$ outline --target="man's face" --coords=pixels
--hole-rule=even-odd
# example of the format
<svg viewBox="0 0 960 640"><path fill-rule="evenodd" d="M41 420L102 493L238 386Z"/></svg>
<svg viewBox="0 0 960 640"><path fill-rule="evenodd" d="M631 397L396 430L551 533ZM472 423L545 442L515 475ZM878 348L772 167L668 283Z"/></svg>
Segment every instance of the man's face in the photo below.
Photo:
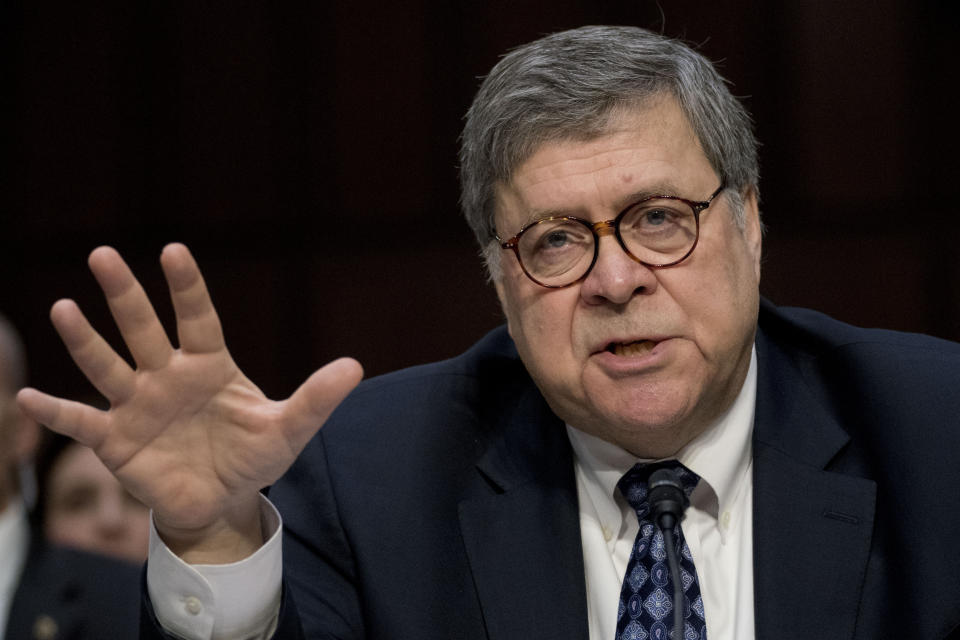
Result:
<svg viewBox="0 0 960 640"><path fill-rule="evenodd" d="M617 444L641 457L666 457L674 454L729 407L746 377L758 312L761 236L756 200L752 193L745 198L746 227L737 227L728 198L723 193L702 213L699 243L693 253L677 266L652 270L630 259L612 235L601 236L598 260L585 280L564 289L545 289L525 277L514 255L502 253L503 275L495 283L512 335L524 363L553 410L570 425ZM606 134L589 142L565 141L545 143L516 170L510 183L498 185L496 223L501 237L510 237L531 220L549 215L570 215L594 221L610 220L631 203L652 193L705 201L721 184L680 108L672 98L666 96L642 109L626 111L612 119Z"/></svg>

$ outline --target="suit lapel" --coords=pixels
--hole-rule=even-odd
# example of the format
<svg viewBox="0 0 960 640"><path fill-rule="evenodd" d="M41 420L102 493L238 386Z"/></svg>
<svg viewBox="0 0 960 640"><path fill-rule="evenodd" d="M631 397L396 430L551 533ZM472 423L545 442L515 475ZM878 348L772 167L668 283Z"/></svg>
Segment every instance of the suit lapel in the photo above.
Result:
<svg viewBox="0 0 960 640"><path fill-rule="evenodd" d="M587 611L577 498L571 450L561 421L554 416L531 384L515 408L503 413L507 423L494 439L478 464L475 482L460 505L459 516L463 539L490 640L508 640L518 638L587 638Z"/></svg>
<svg viewBox="0 0 960 640"><path fill-rule="evenodd" d="M758 390L753 447L753 477L755 622L757 637L791 637L852 638L871 544L876 492L875 482L824 470L849 440L829 410L823 392L810 384L816 378L802 374L803 362L788 357L761 334L758 338Z"/></svg>

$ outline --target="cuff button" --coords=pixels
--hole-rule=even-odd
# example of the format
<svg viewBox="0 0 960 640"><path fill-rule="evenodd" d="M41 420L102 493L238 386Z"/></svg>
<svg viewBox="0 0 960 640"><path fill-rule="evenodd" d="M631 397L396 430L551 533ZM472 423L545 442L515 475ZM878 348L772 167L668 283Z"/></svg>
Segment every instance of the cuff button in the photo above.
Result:
<svg viewBox="0 0 960 640"><path fill-rule="evenodd" d="M203 607L202 603L198 598L194 596L189 596L184 601L184 605L185 609L189 614L194 615L198 615L202 611Z"/></svg>

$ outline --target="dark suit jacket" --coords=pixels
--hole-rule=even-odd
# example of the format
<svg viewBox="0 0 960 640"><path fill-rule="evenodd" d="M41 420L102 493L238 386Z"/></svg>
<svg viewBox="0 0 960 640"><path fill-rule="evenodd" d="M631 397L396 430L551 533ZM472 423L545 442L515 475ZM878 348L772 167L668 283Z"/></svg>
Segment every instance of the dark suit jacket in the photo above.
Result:
<svg viewBox="0 0 960 640"><path fill-rule="evenodd" d="M11 607L5 640L98 640L135 638L137 634L140 596L140 567L106 557L46 544L38 539L34 539Z"/></svg>
<svg viewBox="0 0 960 640"><path fill-rule="evenodd" d="M307 638L488 639L587 639L587 609L572 453L561 421L554 416L526 373L505 330L499 328L458 358L372 379L353 392L269 495L285 517L285 590L278 636ZM960 501L960 466L953 460L960 448L960 345L921 336L857 329L806 310L778 310L764 302L758 329L758 399L753 439L755 610L758 639L960 638Z"/></svg>

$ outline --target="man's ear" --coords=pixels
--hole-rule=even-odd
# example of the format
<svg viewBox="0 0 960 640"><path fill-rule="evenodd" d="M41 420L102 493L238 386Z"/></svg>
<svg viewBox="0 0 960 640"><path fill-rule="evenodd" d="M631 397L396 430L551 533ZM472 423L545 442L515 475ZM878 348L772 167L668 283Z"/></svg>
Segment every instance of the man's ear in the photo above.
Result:
<svg viewBox="0 0 960 640"><path fill-rule="evenodd" d="M506 296L503 281L503 274L501 273L499 277L495 278L493 282L498 299L500 303L503 314L507 322L507 327L509 335L513 337L512 329L510 321L510 315L508 312L508 307L506 301Z"/></svg>
<svg viewBox="0 0 960 640"><path fill-rule="evenodd" d="M749 187L743 197L744 217L744 233L748 248L753 258L755 269L755 273L758 283L760 280L762 249L763 225L760 219L759 205L755 188Z"/></svg>

